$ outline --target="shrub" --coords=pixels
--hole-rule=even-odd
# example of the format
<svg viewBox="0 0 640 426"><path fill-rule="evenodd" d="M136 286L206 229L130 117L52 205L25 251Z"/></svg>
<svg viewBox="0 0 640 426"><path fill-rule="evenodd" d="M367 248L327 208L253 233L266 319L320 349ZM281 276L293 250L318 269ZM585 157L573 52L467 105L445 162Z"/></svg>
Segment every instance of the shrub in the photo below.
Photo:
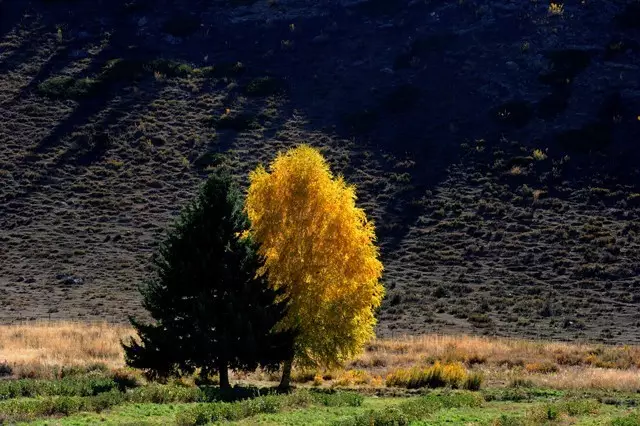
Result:
<svg viewBox="0 0 640 426"><path fill-rule="evenodd" d="M313 394L313 399L315 402L325 406L334 407L343 407L341 406L356 407L361 406L364 398L359 393L353 392L329 392L325 393Z"/></svg>
<svg viewBox="0 0 640 426"><path fill-rule="evenodd" d="M400 426L409 425L408 417L397 408L393 407L388 407L382 410L370 410L351 419L336 422L335 424L341 426Z"/></svg>
<svg viewBox="0 0 640 426"><path fill-rule="evenodd" d="M515 378L510 381L508 386L512 388L530 388L534 387L534 383L530 380L519 377Z"/></svg>
<svg viewBox="0 0 640 426"><path fill-rule="evenodd" d="M40 417L58 415L68 415L82 411L91 411L98 412L122 403L125 399L124 394L114 390L112 391L103 393L96 396L85 397L71 396L65 396L45 397L34 399L23 398L0 401L0 418L10 424L19 421L25 421L34 419Z"/></svg>
<svg viewBox="0 0 640 426"><path fill-rule="evenodd" d="M68 377L60 380L37 380L23 379L7 381L0 381L0 400L4 400L22 397L55 396L77 396L81 397L90 396L94 396L117 388L117 384L112 380L108 378L93 377L81 378Z"/></svg>
<svg viewBox="0 0 640 426"><path fill-rule="evenodd" d="M312 384L317 387L322 385L323 381L323 379L322 375L316 374L314 376Z"/></svg>
<svg viewBox="0 0 640 426"><path fill-rule="evenodd" d="M157 384L134 389L127 393L127 399L132 402L141 403L149 402L158 404L175 403L179 402L184 403L200 402L206 400L205 394L202 389L171 385L158 385Z"/></svg>
<svg viewBox="0 0 640 426"><path fill-rule="evenodd" d="M640 413L632 413L626 416L614 418L611 422L611 426L640 426Z"/></svg>
<svg viewBox="0 0 640 426"><path fill-rule="evenodd" d="M439 410L444 409L467 407L476 407L481 405L485 401L480 395L468 392L460 391L447 391L443 393L434 392L422 397L406 401L399 405L400 410L407 415L410 420L419 420L424 418Z"/></svg>
<svg viewBox="0 0 640 426"><path fill-rule="evenodd" d="M86 78L76 78L69 76L56 76L48 79L39 84L37 89L40 94L52 98L61 99L75 99L87 96L95 89L97 83L94 79Z"/></svg>
<svg viewBox="0 0 640 426"><path fill-rule="evenodd" d="M598 401L587 399L577 399L573 400L568 400L561 403L561 410L566 413L570 416L582 416L595 413L599 410L599 405Z"/></svg>
<svg viewBox="0 0 640 426"><path fill-rule="evenodd" d="M540 161L541 161L547 158L547 154L540 149L535 149L532 154L532 156L535 160Z"/></svg>
<svg viewBox="0 0 640 426"><path fill-rule="evenodd" d="M314 402L314 397L309 391L299 391L289 395L268 395L231 403L223 402L218 402L199 404L190 407L180 412L176 416L176 423L179 425L198 425L221 421L234 421L264 413L276 413L280 411L284 408L292 408L308 406Z"/></svg>
<svg viewBox="0 0 640 426"><path fill-rule="evenodd" d="M461 363L452 363L443 365L437 361L431 367L425 368L414 368L407 370L397 370L391 373L387 376L386 385L389 386L403 387L411 389L426 387L433 388L442 387L447 385L455 388L466 382L468 374Z"/></svg>
<svg viewBox="0 0 640 426"><path fill-rule="evenodd" d="M547 374L554 373L558 372L558 365L550 361L543 361L539 362L530 363L525 365L525 370L530 373L534 373Z"/></svg>
<svg viewBox="0 0 640 426"><path fill-rule="evenodd" d="M509 415L503 414L498 418L494 420L493 426L524 426L525 424L524 420L520 417Z"/></svg>
<svg viewBox="0 0 640 426"><path fill-rule="evenodd" d="M464 379L462 387L464 389L472 391L476 391L480 389L484 378L481 373L474 372L470 374Z"/></svg>
<svg viewBox="0 0 640 426"><path fill-rule="evenodd" d="M458 388L462 383L466 381L468 375L466 370L461 363L457 362L458 363L453 363L444 365L442 375L445 382L449 385L454 388Z"/></svg>
<svg viewBox="0 0 640 426"><path fill-rule="evenodd" d="M335 379L334 386L347 386L360 385L367 384L371 382L371 377L366 371L362 370L347 370L342 373Z"/></svg>
<svg viewBox="0 0 640 426"><path fill-rule="evenodd" d="M123 368L112 371L111 376L112 380L116 383L120 391L124 391L128 388L134 388L142 385L142 379L140 375L137 371L130 369L126 368Z"/></svg>
<svg viewBox="0 0 640 426"><path fill-rule="evenodd" d="M315 377L317 374L313 371L308 370L304 370L302 371L294 371L292 375L292 382L297 383L305 383L313 381Z"/></svg>
<svg viewBox="0 0 640 426"><path fill-rule="evenodd" d="M245 93L249 96L267 96L275 94L283 90L283 83L278 79L271 77L262 77L254 79L250 82L245 89Z"/></svg>
<svg viewBox="0 0 640 426"><path fill-rule="evenodd" d="M7 361L2 361L4 362L0 362L0 377L9 376L13 375L13 370L11 366L9 365Z"/></svg>
<svg viewBox="0 0 640 426"><path fill-rule="evenodd" d="M371 410L363 414L350 419L339 422L336 424L343 425L405 425L411 422L423 420L434 413L442 409L458 408L463 407L476 407L481 405L484 400L481 396L469 392L451 391L442 392L434 392L422 397L410 399L400 404L396 407L392 407L381 410Z"/></svg>

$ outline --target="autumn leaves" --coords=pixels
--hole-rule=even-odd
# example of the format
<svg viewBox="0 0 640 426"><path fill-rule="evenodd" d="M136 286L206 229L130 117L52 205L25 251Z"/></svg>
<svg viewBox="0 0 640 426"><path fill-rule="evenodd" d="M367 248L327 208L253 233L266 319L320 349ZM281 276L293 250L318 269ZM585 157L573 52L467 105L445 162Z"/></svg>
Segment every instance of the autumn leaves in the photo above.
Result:
<svg viewBox="0 0 640 426"><path fill-rule="evenodd" d="M355 188L332 174L328 164L318 150L305 144L277 156L267 169L260 166L250 174L250 184L244 205L228 174L216 172L211 175L197 196L169 231L152 262L155 272L142 289L144 305L156 324L131 321L140 338L123 344L128 364L156 376L181 375L199 371L202 377L217 371L221 387L230 387L227 369L251 370L259 366L269 369L284 364L281 387L288 388L293 363L305 367L335 367L362 351L367 341L374 337L375 311L380 305L384 292L380 280L383 268L375 242L374 228L362 209L356 206Z"/></svg>
<svg viewBox="0 0 640 426"><path fill-rule="evenodd" d="M272 289L282 289L289 301L286 317L277 326L281 329L296 329L298 333L294 346L296 363L307 366L335 366L358 354L374 335L375 318L374 311L380 304L384 293L380 280L383 267L378 257L373 224L367 220L364 211L356 206L355 188L347 184L342 177L334 177L319 151L309 146L303 145L277 156L268 170L260 166L250 174L250 185L245 205L251 224L251 233L259 245L258 253L266 260L259 273L266 275Z"/></svg>

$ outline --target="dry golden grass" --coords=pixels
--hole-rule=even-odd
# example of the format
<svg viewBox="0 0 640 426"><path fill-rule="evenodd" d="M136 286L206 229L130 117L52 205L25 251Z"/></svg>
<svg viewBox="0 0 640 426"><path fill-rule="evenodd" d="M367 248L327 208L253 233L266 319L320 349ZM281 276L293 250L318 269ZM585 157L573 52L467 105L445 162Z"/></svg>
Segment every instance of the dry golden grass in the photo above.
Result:
<svg viewBox="0 0 640 426"><path fill-rule="evenodd" d="M298 381L327 385L348 385L376 387L384 386L383 378L399 370L432 365L436 361L444 363L462 363L471 371L481 372L489 386L505 385L515 378L524 378L538 386L563 389L593 388L632 391L640 390L640 346L619 346L466 336L448 336L431 334L422 336L375 340L368 345L366 352L350 363L344 371L333 372L295 371ZM0 326L0 363L5 361L12 366L16 375L27 377L51 377L56 368L102 365L111 370L124 367L123 353L120 344L121 339L133 335L132 328L102 323L93 324L70 322L32 322L20 324ZM235 380L272 381L279 379L277 374L263 372L249 373L234 374Z"/></svg>
<svg viewBox="0 0 640 426"><path fill-rule="evenodd" d="M446 362L462 362L469 365L480 364L503 365L515 367L536 363L553 363L562 366L574 366L578 365L626 369L640 366L640 348L635 346L613 346L577 343L541 341L518 339L479 337L462 335L450 336L430 334L421 336L395 339L380 339L369 344L365 353L353 362L353 366L383 370L391 368L404 368L418 364L430 363L438 360Z"/></svg>
<svg viewBox="0 0 640 426"><path fill-rule="evenodd" d="M14 370L25 376L38 375L46 376L55 368L80 366L79 367L101 364L109 368L118 368L124 365L123 353L120 344L120 339L132 335L132 331L129 327L118 326L102 323L92 324L68 322L34 322L21 324L0 326L0 362L6 362L11 365Z"/></svg>
<svg viewBox="0 0 640 426"><path fill-rule="evenodd" d="M569 367L571 368L561 369L558 373L551 375L533 375L529 378L534 385L539 387L561 389L591 389L614 390L636 392L640 389L640 372L636 369L623 370L615 369L605 369L590 367Z"/></svg>

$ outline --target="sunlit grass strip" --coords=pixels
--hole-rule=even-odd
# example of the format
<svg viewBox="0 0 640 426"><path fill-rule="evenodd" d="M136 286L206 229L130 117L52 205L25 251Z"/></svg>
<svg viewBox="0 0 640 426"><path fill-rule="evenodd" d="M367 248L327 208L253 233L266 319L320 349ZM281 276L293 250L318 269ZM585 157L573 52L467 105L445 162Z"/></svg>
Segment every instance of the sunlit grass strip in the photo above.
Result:
<svg viewBox="0 0 640 426"><path fill-rule="evenodd" d="M316 386L360 386L379 387L384 385L384 378L396 370L427 367L437 361L443 364L459 362L470 371L484 372L485 383L509 381L513 375L523 376L537 386L565 389L587 388L632 391L640 389L640 347L528 340L522 339L479 337L475 336L426 334L421 336L410 336L391 339L377 339L368 344L364 354L347 364L347 370L326 375L322 372L309 372L309 380L315 382ZM130 327L105 323L55 322L30 322L19 324L0 326L0 375L9 370L12 377L37 378L59 378L92 372L103 373L125 366L120 340L134 333ZM246 382L269 382L278 380L278 375L259 372L249 374L237 373L233 378Z"/></svg>

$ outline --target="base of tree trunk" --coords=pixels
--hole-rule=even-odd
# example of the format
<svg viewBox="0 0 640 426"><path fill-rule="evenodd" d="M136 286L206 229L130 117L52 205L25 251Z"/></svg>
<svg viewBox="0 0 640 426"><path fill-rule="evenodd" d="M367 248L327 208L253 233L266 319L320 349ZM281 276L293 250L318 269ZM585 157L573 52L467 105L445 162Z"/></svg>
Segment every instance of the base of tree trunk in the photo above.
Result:
<svg viewBox="0 0 640 426"><path fill-rule="evenodd" d="M227 363L222 361L219 370L219 377L220 381L219 385L220 389L224 390L228 390L231 389L229 378Z"/></svg>
<svg viewBox="0 0 640 426"><path fill-rule="evenodd" d="M291 382L292 368L292 364L293 360L289 359L284 362L283 367L283 371L281 381L277 389L280 392L288 392L292 389Z"/></svg>

